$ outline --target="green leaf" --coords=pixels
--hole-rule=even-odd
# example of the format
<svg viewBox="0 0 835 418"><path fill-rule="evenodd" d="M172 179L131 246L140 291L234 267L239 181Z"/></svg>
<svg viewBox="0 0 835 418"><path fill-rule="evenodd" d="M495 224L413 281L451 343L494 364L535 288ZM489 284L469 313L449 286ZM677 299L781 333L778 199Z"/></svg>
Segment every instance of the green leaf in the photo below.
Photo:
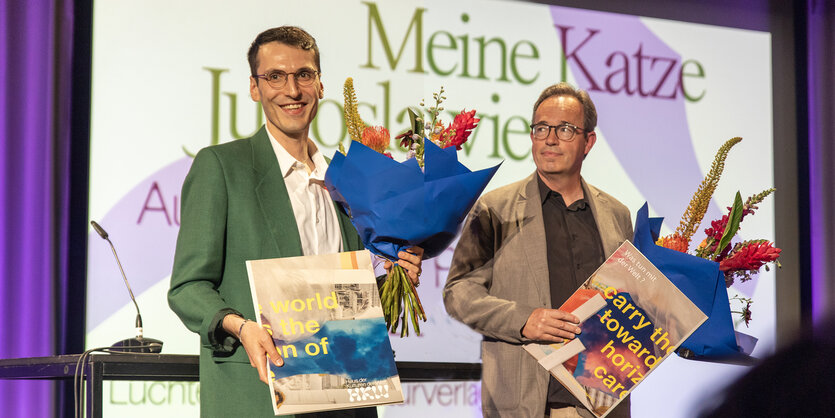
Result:
<svg viewBox="0 0 835 418"><path fill-rule="evenodd" d="M733 207L729 216L729 219L722 237L713 256L714 260L730 242L738 230L743 212L743 204L741 196L739 192L737 192L735 198Z"/></svg>
<svg viewBox="0 0 835 418"><path fill-rule="evenodd" d="M424 130L424 124L417 120L419 116L411 108L407 108L409 115L413 133L417 134L422 137Z"/></svg>

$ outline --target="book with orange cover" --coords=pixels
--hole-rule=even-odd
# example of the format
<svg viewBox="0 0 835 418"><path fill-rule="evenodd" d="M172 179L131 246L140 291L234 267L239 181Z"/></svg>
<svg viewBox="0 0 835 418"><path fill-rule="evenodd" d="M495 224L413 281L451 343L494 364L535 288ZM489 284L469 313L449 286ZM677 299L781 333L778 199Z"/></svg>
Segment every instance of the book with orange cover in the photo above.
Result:
<svg viewBox="0 0 835 418"><path fill-rule="evenodd" d="M573 313L580 318L582 332L569 342L554 344L526 344L525 349L596 416L602 418L610 411L707 319L706 315L636 249L630 242L626 240L559 309Z"/></svg>

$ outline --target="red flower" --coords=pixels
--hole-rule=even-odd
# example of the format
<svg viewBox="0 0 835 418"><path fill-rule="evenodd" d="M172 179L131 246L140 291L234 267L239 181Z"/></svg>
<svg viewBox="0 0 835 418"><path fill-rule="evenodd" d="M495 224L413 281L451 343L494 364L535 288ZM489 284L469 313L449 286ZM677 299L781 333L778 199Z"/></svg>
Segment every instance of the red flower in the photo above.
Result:
<svg viewBox="0 0 835 418"><path fill-rule="evenodd" d="M380 153L384 152L388 146L390 141L390 134L388 130L381 126L369 126L364 129L362 133L362 143Z"/></svg>
<svg viewBox="0 0 835 418"><path fill-rule="evenodd" d="M746 327L748 327L750 322L752 318L752 312L750 308L751 306L752 301L748 300L746 304L742 309L741 314L743 320L744 320Z"/></svg>
<svg viewBox="0 0 835 418"><path fill-rule="evenodd" d="M396 140L400 140L400 145L402 148L409 149L414 141L413 136L413 130L409 130L395 137Z"/></svg>
<svg viewBox="0 0 835 418"><path fill-rule="evenodd" d="M767 263L777 260L782 250L772 246L772 243L768 241L751 241L741 244L737 244L737 248L726 258L720 262L720 270L727 272L743 270L758 270Z"/></svg>
<svg viewBox="0 0 835 418"><path fill-rule="evenodd" d="M707 241L711 246L707 250L708 254L712 254L716 251L716 247L721 240L727 226L729 219L729 215L723 215L722 219L711 221L711 227L704 230ZM740 219L740 224L746 215L752 214L757 207L748 203L746 203L743 207L742 213ZM729 246L722 249L722 251L716 258L717 261L723 259L727 254L731 247ZM726 207L730 214L734 208L731 207Z"/></svg>
<svg viewBox="0 0 835 418"><path fill-rule="evenodd" d="M476 110L474 109L468 112L463 110L457 115L455 117L451 125L447 127L441 137L446 138L451 134L448 140L444 141L444 148L452 146L455 146L457 150L461 150L461 145L465 143L472 131L477 125L480 119L475 117Z"/></svg>
<svg viewBox="0 0 835 418"><path fill-rule="evenodd" d="M724 215L720 220L715 220L711 221L711 227L704 230L705 233L708 238L713 238L716 242L720 241L727 225L728 219L728 215Z"/></svg>

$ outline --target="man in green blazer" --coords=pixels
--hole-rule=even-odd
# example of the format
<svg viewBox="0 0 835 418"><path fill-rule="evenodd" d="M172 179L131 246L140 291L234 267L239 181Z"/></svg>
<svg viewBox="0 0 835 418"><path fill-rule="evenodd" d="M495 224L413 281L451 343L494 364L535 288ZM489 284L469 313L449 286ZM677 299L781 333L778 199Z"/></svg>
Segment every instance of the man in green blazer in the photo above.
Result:
<svg viewBox="0 0 835 418"><path fill-rule="evenodd" d="M596 110L587 93L561 82L544 90L535 105L531 128L532 154L537 170L527 178L485 194L471 210L454 253L443 297L445 306L450 315L482 334L482 404L484 417L594 417L523 349L523 344L535 341L544 343L559 342L572 338L580 332L575 315L557 309L579 286L623 241L632 237L630 211L613 197L586 183L579 174L583 160L595 143ZM607 416L621 418L629 416L628 398Z"/></svg>
<svg viewBox="0 0 835 418"><path fill-rule="evenodd" d="M252 99L261 103L267 120L266 124L252 137L206 148L197 153L183 186L181 222L168 298L170 306L189 329L200 335L201 416L232 417L274 416L269 394L267 361L280 366L283 362L268 333L257 325L245 264L246 260L287 257L362 249L362 243L349 219L337 209L324 188L323 178L326 162L307 134L323 94L318 48L312 36L297 27L280 27L261 32L251 45L248 55L251 70L250 91ZM407 271L413 282L418 280L422 250L416 249L416 254L401 252L398 261ZM322 416L377 416L373 408L318 414Z"/></svg>

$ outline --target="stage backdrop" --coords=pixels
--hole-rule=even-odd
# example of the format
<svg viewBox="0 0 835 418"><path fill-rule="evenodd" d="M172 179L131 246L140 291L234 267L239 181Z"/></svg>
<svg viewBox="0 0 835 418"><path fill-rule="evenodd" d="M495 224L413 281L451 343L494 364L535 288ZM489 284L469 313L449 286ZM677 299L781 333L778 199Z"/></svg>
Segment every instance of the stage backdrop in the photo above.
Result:
<svg viewBox="0 0 835 418"><path fill-rule="evenodd" d="M342 88L345 77L353 77L362 115L368 123L383 124L395 135L407 127L405 111L444 86L448 112L477 108L480 125L458 156L469 168L478 169L504 162L487 190L524 178L534 171L528 134L532 105L544 87L565 80L589 91L599 110L598 142L584 163L584 179L613 194L634 212L647 200L654 215L666 217L665 231L674 229L719 146L731 136L745 137L730 155L706 220L719 219L739 189L744 198L773 185L770 33L766 33L519 2L487 1L223 1L133 2L112 0L96 2L94 22L90 216L104 226L117 248L144 315L146 336L164 340L166 353L198 353L198 337L187 330L167 306L166 297L179 221L180 188L195 153L203 147L251 135L264 121L259 107L248 96L247 46L261 30L287 24L301 26L316 36L321 50L324 93L311 135L326 155L332 155L339 140L348 140L342 114ZM421 337L391 338L398 361L479 362L479 335L446 316L440 297L451 258L452 249L425 263L421 296L429 318ZM672 359L657 369L632 396L636 416L691 416L708 392L732 380L744 368ZM87 347L106 346L133 335L134 310L107 245L91 229L89 241ZM160 408L197 416L198 384L121 382L108 384L105 411L118 416L140 416ZM480 403L477 382L407 385L407 407L387 407L384 416L478 416ZM737 328L760 339L755 355L764 356L774 350L775 275L767 273L729 292L754 299L752 325ZM743 223L742 237L773 239L775 218L772 198ZM395 158L403 159L403 152L394 149Z"/></svg>

